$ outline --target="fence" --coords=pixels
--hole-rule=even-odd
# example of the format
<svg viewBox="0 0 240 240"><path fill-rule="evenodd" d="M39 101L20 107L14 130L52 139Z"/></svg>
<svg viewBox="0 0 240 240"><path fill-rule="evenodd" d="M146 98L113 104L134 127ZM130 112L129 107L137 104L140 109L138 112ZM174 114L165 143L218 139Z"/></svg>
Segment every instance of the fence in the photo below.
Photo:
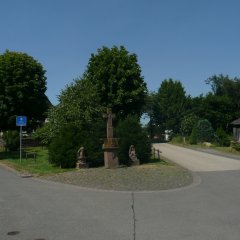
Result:
<svg viewBox="0 0 240 240"><path fill-rule="evenodd" d="M0 149L1 151L5 150L5 142L1 137L0 139Z"/></svg>
<svg viewBox="0 0 240 240"><path fill-rule="evenodd" d="M160 153L162 153L159 149L153 148L152 151L153 151L153 155L154 159L156 158L160 160Z"/></svg>

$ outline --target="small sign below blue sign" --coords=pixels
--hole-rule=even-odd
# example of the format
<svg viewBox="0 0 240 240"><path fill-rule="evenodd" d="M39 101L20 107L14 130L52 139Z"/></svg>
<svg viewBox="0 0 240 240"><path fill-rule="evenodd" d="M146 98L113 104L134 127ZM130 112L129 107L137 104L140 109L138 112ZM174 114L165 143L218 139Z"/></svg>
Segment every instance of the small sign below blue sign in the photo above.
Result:
<svg viewBox="0 0 240 240"><path fill-rule="evenodd" d="M16 119L16 126L26 126L27 124L27 117L25 116L17 116Z"/></svg>

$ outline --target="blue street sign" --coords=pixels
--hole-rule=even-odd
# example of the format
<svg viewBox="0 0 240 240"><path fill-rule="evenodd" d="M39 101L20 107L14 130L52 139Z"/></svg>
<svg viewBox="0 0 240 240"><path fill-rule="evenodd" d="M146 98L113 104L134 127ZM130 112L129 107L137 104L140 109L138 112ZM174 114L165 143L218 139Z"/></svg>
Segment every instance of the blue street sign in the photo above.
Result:
<svg viewBox="0 0 240 240"><path fill-rule="evenodd" d="M16 119L16 126L26 126L27 124L27 117L25 116L17 116Z"/></svg>

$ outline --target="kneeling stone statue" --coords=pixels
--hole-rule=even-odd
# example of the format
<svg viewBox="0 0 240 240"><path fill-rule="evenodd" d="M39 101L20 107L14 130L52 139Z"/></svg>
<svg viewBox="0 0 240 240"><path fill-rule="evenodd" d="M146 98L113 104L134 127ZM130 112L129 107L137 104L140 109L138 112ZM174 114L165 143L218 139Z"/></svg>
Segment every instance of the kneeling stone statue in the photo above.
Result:
<svg viewBox="0 0 240 240"><path fill-rule="evenodd" d="M131 145L129 149L129 156L131 163L131 165L135 166L133 165L139 165L140 163L138 158L137 157L134 145Z"/></svg>
<svg viewBox="0 0 240 240"><path fill-rule="evenodd" d="M80 147L77 153L77 158L76 167L77 169L84 168L88 168L88 164L86 162L86 158L85 154L84 147Z"/></svg>

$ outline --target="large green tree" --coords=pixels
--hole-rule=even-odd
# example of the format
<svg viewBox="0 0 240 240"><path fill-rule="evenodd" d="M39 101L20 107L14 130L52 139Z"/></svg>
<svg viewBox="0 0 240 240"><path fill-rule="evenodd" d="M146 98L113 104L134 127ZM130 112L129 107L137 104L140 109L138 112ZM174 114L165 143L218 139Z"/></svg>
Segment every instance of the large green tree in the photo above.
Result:
<svg viewBox="0 0 240 240"><path fill-rule="evenodd" d="M37 121L41 121L45 118L44 114L49 106L49 102L45 94L46 88L46 82L45 71L42 65L32 57L24 53L8 51L8 50L0 56L0 129L7 129L14 128L15 124L15 119L17 115L26 115L28 118L28 122L30 126L36 125Z"/></svg>
<svg viewBox="0 0 240 240"><path fill-rule="evenodd" d="M231 105L231 109L228 110L231 115L232 119L238 118L240 115L240 78L234 77L236 78L231 79L228 75L224 75L220 74L221 75L214 75L210 77L206 80L206 83L211 85L212 90L212 94L220 99L220 97L223 97L223 101L227 101L232 104Z"/></svg>
<svg viewBox="0 0 240 240"><path fill-rule="evenodd" d="M142 75L141 74L141 69L138 63L136 54L131 54L122 46L118 47L114 46L113 48L101 47L96 54L92 54L83 77L96 87L99 98L99 105L106 107L112 107L113 112L117 113L119 119L126 117L129 114L134 114L140 117L147 93L147 88Z"/></svg>
<svg viewBox="0 0 240 240"><path fill-rule="evenodd" d="M35 135L36 137L41 139L42 142L48 144L59 132L62 127L68 124L72 124L79 127L79 129L83 129L85 131L86 129L90 130L95 124L101 120L103 120L102 115L104 108L99 104L99 100L96 87L90 82L80 78L75 80L72 84L68 85L65 89L61 91L60 95L58 96L59 100L59 104L51 108L48 113L48 121L42 129L38 129Z"/></svg>
<svg viewBox="0 0 240 240"><path fill-rule="evenodd" d="M199 119L195 114L191 113L189 114L184 116L181 122L181 130L180 128L183 137L190 136L191 133L193 128L196 124Z"/></svg>
<svg viewBox="0 0 240 240"><path fill-rule="evenodd" d="M167 129L172 130L176 133L180 133L180 126L181 120L185 112L185 108L186 98L185 91L180 81L175 81L172 79L165 79L161 84L157 94L154 98L154 102L152 112L153 110L153 118L154 124L158 126L163 131Z"/></svg>
<svg viewBox="0 0 240 240"><path fill-rule="evenodd" d="M210 93L205 96L203 103L204 111L202 115L202 118L208 119L211 123L214 129L217 130L217 128L222 128L226 131L227 130L230 123L235 118L234 116L236 112L235 108L232 101L231 100L228 96L224 95L223 96L215 95L211 93Z"/></svg>
<svg viewBox="0 0 240 240"><path fill-rule="evenodd" d="M106 111L106 107L113 107L113 112L117 114L117 120L123 119L129 114L134 114L140 117L143 107L147 91L146 85L141 74L140 67L137 62L137 58L135 54L129 54L124 47L116 48L118 47L108 48L104 47L99 49L97 54L92 54L89 61L87 68L82 77L78 78L71 84L66 87L59 95L59 104L51 109L49 112L48 117L49 122L45 127L45 131L39 133L39 137L43 136L43 141L47 143L58 133L61 126L69 123L73 123L83 129L92 129L96 122L104 121L102 117L103 112ZM49 134L42 134L47 131Z"/></svg>
<svg viewBox="0 0 240 240"><path fill-rule="evenodd" d="M78 140L75 145L68 145L68 150L74 152L80 145L85 147L89 154L88 161L96 163L100 158L91 153L103 156L102 151L102 140L99 138L104 138L106 134L106 124L103 115L107 107L112 107L113 111L117 116L113 124L115 124L127 118L129 114L137 116L137 121L139 121L147 93L146 85L141 74L141 69L137 62L137 58L135 54L129 54L125 48L121 46L120 48L114 47L110 49L105 47L98 50L97 54L92 54L83 76L76 80L60 93L59 98L59 104L50 110L48 116L48 122L41 131L37 131L36 137L38 137L46 144L50 143L51 149L51 156L53 156L61 144L64 144L65 129L71 125L72 129L76 129L79 135ZM143 141L142 136L141 139L136 140L136 146L138 141Z"/></svg>

